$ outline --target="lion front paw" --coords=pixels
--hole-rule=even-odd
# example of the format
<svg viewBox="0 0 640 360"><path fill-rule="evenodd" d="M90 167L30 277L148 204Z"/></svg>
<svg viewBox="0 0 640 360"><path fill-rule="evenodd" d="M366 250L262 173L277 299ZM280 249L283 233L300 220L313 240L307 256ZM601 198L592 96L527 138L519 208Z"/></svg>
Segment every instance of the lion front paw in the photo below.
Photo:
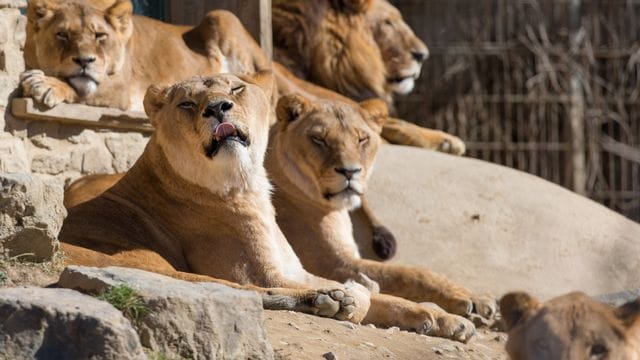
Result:
<svg viewBox="0 0 640 360"><path fill-rule="evenodd" d="M486 319L492 320L496 316L498 307L497 300L493 297L489 295L473 295L471 299L473 303L473 313L477 314Z"/></svg>
<svg viewBox="0 0 640 360"><path fill-rule="evenodd" d="M341 320L348 320L352 318L356 307L356 302L354 297L349 294L346 290L340 289L331 289L329 290L318 290L316 297L313 302L312 313L316 315Z"/></svg>
<svg viewBox="0 0 640 360"><path fill-rule="evenodd" d="M50 108L52 108L66 100L69 96L69 92L72 91L67 84L55 78L46 76L42 70L29 70L22 73L20 77L21 84L24 96L32 97L36 102Z"/></svg>
<svg viewBox="0 0 640 360"><path fill-rule="evenodd" d="M373 249L376 255L383 260L387 260L392 258L395 254L397 249L397 243L395 237L386 227L382 226L374 226L373 231L372 241Z"/></svg>
<svg viewBox="0 0 640 360"><path fill-rule="evenodd" d="M465 143L459 138L455 136L447 134L443 134L442 140L436 149L441 152L448 153L454 155L462 155L465 153L466 149Z"/></svg>
<svg viewBox="0 0 640 360"><path fill-rule="evenodd" d="M436 316L434 324L425 335L441 337L465 343L474 337L476 333L476 329L473 323L467 319L460 316L446 313L444 313Z"/></svg>

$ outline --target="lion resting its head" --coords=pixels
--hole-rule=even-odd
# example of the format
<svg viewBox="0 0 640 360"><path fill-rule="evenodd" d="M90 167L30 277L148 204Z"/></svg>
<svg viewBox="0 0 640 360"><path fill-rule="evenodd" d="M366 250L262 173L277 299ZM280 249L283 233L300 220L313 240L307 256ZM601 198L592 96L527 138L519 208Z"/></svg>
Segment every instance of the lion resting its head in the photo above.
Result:
<svg viewBox="0 0 640 360"><path fill-rule="evenodd" d="M576 292L559 297L542 304L526 293L517 292L505 295L500 302L500 308L509 332L507 351L512 359L531 360L535 359L584 360L608 359L633 360L640 359L640 299L615 308L597 301L582 293Z"/></svg>
<svg viewBox="0 0 640 360"><path fill-rule="evenodd" d="M287 166L280 169L299 189L313 200L325 206L337 209L359 207L381 139L379 135L383 122L387 115L387 107L383 101L377 99L361 102L359 105L334 101L311 101L299 95L287 95L279 100L277 108L278 123L272 131L273 148L286 149L276 156L284 156Z"/></svg>
<svg viewBox="0 0 640 360"><path fill-rule="evenodd" d="M109 76L119 72L125 63L127 47L126 46L133 32L133 25L131 16L133 8L130 1L110 1L111 5L107 7L106 2L95 1L90 7L86 1L31 0L28 9L27 43L25 49L25 58L28 68L41 70L50 76L66 80L75 90L80 97L87 97L95 93L99 84Z"/></svg>
<svg viewBox="0 0 640 360"><path fill-rule="evenodd" d="M311 2L304 0L275 0L273 7L273 28L277 59L296 71L297 75L354 99L362 100L373 97L380 97L391 103L393 94L406 94L412 91L416 80L420 74L422 64L428 56L428 49L403 20L400 12L386 0L324 0Z"/></svg>

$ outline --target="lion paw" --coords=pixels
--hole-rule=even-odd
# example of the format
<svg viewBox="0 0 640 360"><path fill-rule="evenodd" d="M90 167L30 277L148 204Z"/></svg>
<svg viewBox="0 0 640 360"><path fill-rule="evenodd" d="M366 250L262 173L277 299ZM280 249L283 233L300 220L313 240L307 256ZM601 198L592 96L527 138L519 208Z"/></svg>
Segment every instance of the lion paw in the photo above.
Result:
<svg viewBox="0 0 640 360"><path fill-rule="evenodd" d="M340 320L347 320L351 319L356 308L355 299L346 290L338 289L332 289L330 290L318 290L317 293L315 300L314 298L312 313L320 316L332 318Z"/></svg>
<svg viewBox="0 0 640 360"><path fill-rule="evenodd" d="M22 73L20 77L21 84L24 96L32 97L36 102L50 108L52 108L65 101L65 89L60 85L64 85L61 81L55 78L46 76L42 70L29 70Z"/></svg>
<svg viewBox="0 0 640 360"><path fill-rule="evenodd" d="M496 316L498 307L497 300L493 297L489 295L472 295L473 309L473 313L477 314L483 318L491 320Z"/></svg>
<svg viewBox="0 0 640 360"><path fill-rule="evenodd" d="M465 153L466 149L465 143L458 137L447 134L443 136L442 142L438 145L437 150L441 152L448 153L454 155L462 155Z"/></svg>
<svg viewBox="0 0 640 360"><path fill-rule="evenodd" d="M392 258L395 254L397 249L397 244L396 240L394 236L386 227L382 226L376 226L373 228L373 232L372 241L373 249L376 255L383 260L387 260Z"/></svg>
<svg viewBox="0 0 640 360"><path fill-rule="evenodd" d="M435 320L435 324L426 335L442 337L465 343L474 337L476 333L476 329L473 323L467 319L460 316L446 313L438 316Z"/></svg>

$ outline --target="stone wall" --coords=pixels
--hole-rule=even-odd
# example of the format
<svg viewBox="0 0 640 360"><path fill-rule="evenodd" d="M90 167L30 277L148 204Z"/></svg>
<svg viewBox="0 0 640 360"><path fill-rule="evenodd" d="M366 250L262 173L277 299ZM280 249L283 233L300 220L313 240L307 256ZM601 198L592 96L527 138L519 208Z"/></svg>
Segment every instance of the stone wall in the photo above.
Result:
<svg viewBox="0 0 640 360"><path fill-rule="evenodd" d="M18 86L20 74L25 68L22 52L26 36L26 17L20 14L18 7L27 5L24 0L0 0L0 115L0 155L0 172L9 173L32 173L39 177L53 180L62 187L83 175L88 174L123 172L130 168L142 152L149 136L134 132L117 132L47 121L24 121L13 117L10 113L9 105L12 97L21 95Z"/></svg>

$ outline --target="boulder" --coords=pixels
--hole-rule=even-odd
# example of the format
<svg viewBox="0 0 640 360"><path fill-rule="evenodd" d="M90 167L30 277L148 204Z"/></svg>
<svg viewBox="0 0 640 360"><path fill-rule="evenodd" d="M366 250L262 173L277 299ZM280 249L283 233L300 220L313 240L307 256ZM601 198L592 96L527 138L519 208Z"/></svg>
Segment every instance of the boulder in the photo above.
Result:
<svg viewBox="0 0 640 360"><path fill-rule="evenodd" d="M51 181L27 174L12 174L0 173L0 252L12 257L19 256L23 259L35 261L50 260L58 246L57 237L66 214L66 210L63 205L63 189Z"/></svg>
<svg viewBox="0 0 640 360"><path fill-rule="evenodd" d="M68 289L22 288L0 288L0 340L1 358L6 359L138 359L142 360L146 358L138 337L130 322L116 309L107 303Z"/></svg>
<svg viewBox="0 0 640 360"><path fill-rule="evenodd" d="M367 191L372 208L384 224L394 233L398 241L398 253L390 262L427 267L479 292L486 292L499 296L510 290L526 290L544 300L574 290L581 290L591 295L616 292L640 287L640 225L595 202L536 176L487 162L408 147L386 145L381 148ZM370 253L371 246L366 233L360 232L358 236L363 251Z"/></svg>
<svg viewBox="0 0 640 360"><path fill-rule="evenodd" d="M66 268L59 280L60 286L90 293L98 293L116 285L126 284L137 292L148 307L148 314L141 317L134 324L140 336L143 345L155 351L171 356L196 359L273 359L273 351L267 340L262 319L262 301L256 293L238 290L214 283L192 283L140 270L116 267L98 268L71 266Z"/></svg>

